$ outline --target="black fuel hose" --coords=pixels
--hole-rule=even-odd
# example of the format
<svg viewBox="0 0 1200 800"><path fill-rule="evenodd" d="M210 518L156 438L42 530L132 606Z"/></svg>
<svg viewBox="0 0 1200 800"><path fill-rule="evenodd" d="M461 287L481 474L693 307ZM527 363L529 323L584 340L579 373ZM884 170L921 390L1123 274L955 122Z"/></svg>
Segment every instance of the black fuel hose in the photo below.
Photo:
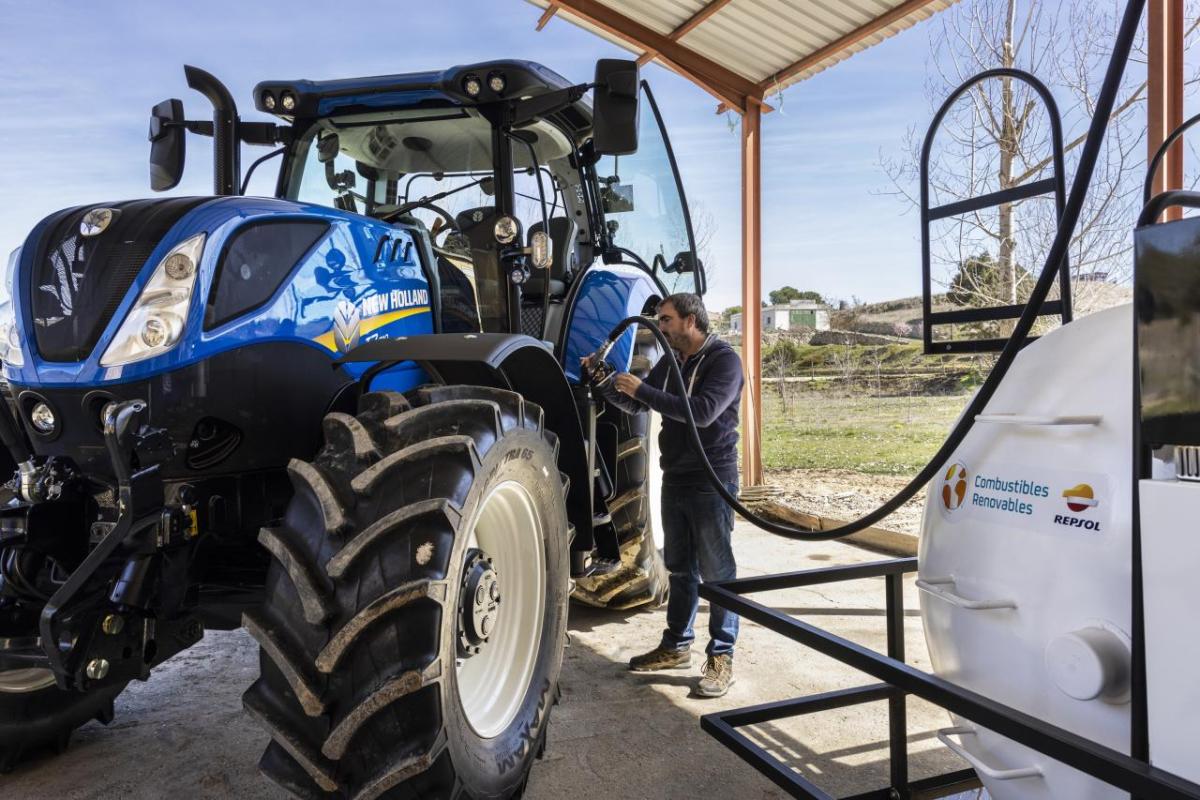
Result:
<svg viewBox="0 0 1200 800"><path fill-rule="evenodd" d="M765 520L749 511L724 487L706 457L687 395L686 387L678 364L671 357L670 370L684 406L692 445L716 491L739 513L758 528L784 536L816 541L836 539L867 529L891 514L911 498L939 472L973 427L976 416L984 411L1026 340L1052 287L1078 221L1097 160L1146 0L1131 0L1126 7L1082 150L1074 179L1042 270L1023 312L991 371L944 442L927 464L900 492L873 511L854 521L827 531L811 531ZM643 316L633 316L620 322L609 335L608 344L614 342L630 325L639 324L651 330L668 355L671 347L653 320Z"/></svg>

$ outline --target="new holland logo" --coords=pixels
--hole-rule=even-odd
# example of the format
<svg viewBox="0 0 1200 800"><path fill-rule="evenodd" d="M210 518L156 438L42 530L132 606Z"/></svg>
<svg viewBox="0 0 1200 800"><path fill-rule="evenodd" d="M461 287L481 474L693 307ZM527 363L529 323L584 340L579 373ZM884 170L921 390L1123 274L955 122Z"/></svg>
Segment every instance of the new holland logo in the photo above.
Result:
<svg viewBox="0 0 1200 800"><path fill-rule="evenodd" d="M941 491L941 497L944 508L948 511L954 511L961 507L965 499L968 487L968 471L961 463L954 463L948 468L943 477Z"/></svg>
<svg viewBox="0 0 1200 800"><path fill-rule="evenodd" d="M343 299L338 303L334 312L333 325L334 341L338 351L344 353L357 346L360 335L361 312L355 303Z"/></svg>
<svg viewBox="0 0 1200 800"><path fill-rule="evenodd" d="M1067 507L1074 514L1070 515L1055 514L1054 519L1055 523L1063 526L1100 532L1101 528L1099 521L1078 515L1098 506L1100 502L1095 496L1092 486L1082 483L1061 492Z"/></svg>

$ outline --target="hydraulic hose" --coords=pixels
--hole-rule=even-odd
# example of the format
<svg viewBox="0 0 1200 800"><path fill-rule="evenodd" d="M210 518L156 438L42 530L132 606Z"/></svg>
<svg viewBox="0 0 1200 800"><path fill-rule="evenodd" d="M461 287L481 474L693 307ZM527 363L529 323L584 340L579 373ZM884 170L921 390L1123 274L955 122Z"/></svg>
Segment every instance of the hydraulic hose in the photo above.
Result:
<svg viewBox="0 0 1200 800"><path fill-rule="evenodd" d="M717 492L741 515L761 529L784 536L816 541L837 539L866 529L890 515L911 498L939 472L973 427L976 416L984 411L1024 343L1054 282L1078 221L1123 74L1138 27L1145 0L1131 0L1125 10L1072 185L1042 270L1023 312L990 373L947 438L927 464L902 490L878 508L855 521L827 531L811 531L765 520L749 511L723 486L706 458L691 408L681 370L672 357L670 368L677 390L682 398L692 446ZM606 354L616 340L630 325L639 324L652 331L667 354L671 347L653 320L635 315L624 320L615 327L599 353Z"/></svg>

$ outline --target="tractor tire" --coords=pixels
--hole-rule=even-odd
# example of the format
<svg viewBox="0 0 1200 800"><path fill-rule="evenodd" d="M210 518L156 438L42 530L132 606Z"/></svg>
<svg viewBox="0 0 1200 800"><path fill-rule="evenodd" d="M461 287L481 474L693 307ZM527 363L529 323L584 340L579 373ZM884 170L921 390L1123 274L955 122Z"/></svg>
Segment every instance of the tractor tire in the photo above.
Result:
<svg viewBox="0 0 1200 800"><path fill-rule="evenodd" d="M615 498L609 505L620 548L622 567L605 575L578 579L572 598L584 604L614 610L626 610L645 605L658 606L666 602L669 589L669 578L662 555L661 496L661 470L657 450L659 419L658 414L648 411L633 415L612 409L618 429L618 445ZM638 330L630 372L644 380L662 351L650 331Z"/></svg>
<svg viewBox="0 0 1200 800"><path fill-rule="evenodd" d="M56 686L53 675L48 669L27 668L0 671L0 774L9 772L24 759L48 750L57 753L64 752L74 731L94 718L106 725L113 720L114 699L124 688L124 684L84 692L64 691ZM38 646L37 615L30 612L18 615L10 609L0 610L0 647L23 649Z"/></svg>
<svg viewBox="0 0 1200 800"><path fill-rule="evenodd" d="M295 493L280 526L261 530L260 540L273 556L263 607L244 616L244 625L261 646L261 676L243 696L245 709L268 729L272 736L259 767L273 781L303 798L423 798L497 800L520 797L534 759L542 752L550 709L556 699L566 632L569 566L565 489L557 465L557 437L544 429L541 408L510 392L483 387L433 386L405 395L382 391L363 396L358 416L334 413L324 419L325 446L312 462L295 460L288 466Z"/></svg>

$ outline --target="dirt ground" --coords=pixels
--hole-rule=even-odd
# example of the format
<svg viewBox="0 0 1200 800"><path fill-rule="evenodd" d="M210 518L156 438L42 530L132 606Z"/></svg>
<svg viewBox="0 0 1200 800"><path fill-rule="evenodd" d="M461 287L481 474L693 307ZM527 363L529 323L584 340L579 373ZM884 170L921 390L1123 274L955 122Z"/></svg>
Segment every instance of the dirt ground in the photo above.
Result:
<svg viewBox="0 0 1200 800"><path fill-rule="evenodd" d="M875 509L896 494L910 479L906 476L873 475L844 470L786 469L782 470L768 470L765 475L767 485L779 490L777 498L805 512L847 521L852 521ZM919 534L926 492L922 490L893 514L878 524L879 527L904 533Z"/></svg>
<svg viewBox="0 0 1200 800"><path fill-rule="evenodd" d="M693 667L637 676L626 671L628 657L656 645L664 625L665 609L617 613L573 606L570 621L572 642L563 655L562 698L551 717L545 758L535 764L525 800L589 797L667 800L714 796L753 800L782 800L788 795L700 729L700 714L870 683L871 679L745 619L734 664L738 681L726 697L711 701L693 696L706 636L707 604L702 602ZM37 759L0 778L0 798L7 800L202 800L224 798L283 800L286 795L257 774L256 763L268 738L241 709L240 695L258 674L257 646L243 631L207 633L202 643L163 664L147 683L134 683L116 701L116 719L108 728L93 722L78 731L67 753ZM887 778L887 706L874 703L748 727L745 733L790 768L799 770L838 797L883 786ZM757 594L756 599L881 652L886 647L882 578ZM741 576L877 560L881 557L839 542L797 542L766 534L739 520L733 538ZM912 779L964 768L964 764L938 743L934 732L950 722L945 712L910 697L908 723ZM929 670L912 574L905 580L907 663ZM809 492L824 484L799 479Z"/></svg>

